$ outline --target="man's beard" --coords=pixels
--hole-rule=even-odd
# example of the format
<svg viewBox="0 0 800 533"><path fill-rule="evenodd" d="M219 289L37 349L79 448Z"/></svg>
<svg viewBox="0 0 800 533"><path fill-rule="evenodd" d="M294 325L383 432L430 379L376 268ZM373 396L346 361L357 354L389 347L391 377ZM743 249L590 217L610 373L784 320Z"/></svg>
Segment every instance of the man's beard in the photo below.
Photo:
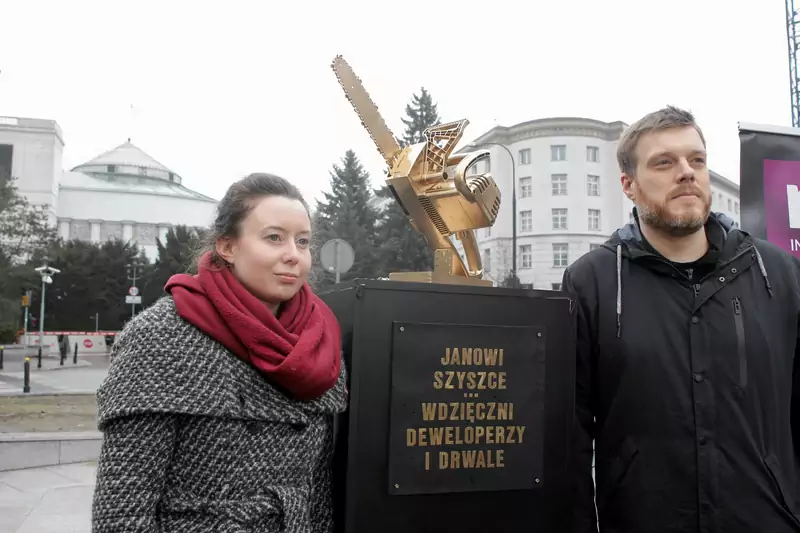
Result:
<svg viewBox="0 0 800 533"><path fill-rule="evenodd" d="M668 209L665 203L657 203L642 194L637 204L637 208L639 219L653 229L674 237L683 237L694 234L704 226L710 213L711 201L710 196L708 199L700 198L704 203L701 215L697 216L673 216L668 213Z"/></svg>

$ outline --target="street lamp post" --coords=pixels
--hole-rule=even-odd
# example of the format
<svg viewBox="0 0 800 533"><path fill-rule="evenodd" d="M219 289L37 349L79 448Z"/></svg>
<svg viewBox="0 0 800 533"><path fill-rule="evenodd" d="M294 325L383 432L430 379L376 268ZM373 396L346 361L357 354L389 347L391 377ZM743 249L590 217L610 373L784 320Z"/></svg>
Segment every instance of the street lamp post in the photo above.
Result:
<svg viewBox="0 0 800 533"><path fill-rule="evenodd" d="M44 323L45 309L45 301L46 285L52 283L52 276L61 272L62 271L49 266L45 263L44 265L35 269L40 274L42 282L40 308L39 331L39 348L43 350Z"/></svg>
<svg viewBox="0 0 800 533"><path fill-rule="evenodd" d="M502 144L491 142L483 142L479 145L488 145L500 147L507 152L511 160L512 182L512 262L512 273L515 284L516 283L517 277L517 209L516 178L515 169L516 163L513 155L509 148ZM472 144L469 146L478 147L478 144Z"/></svg>
<svg viewBox="0 0 800 533"><path fill-rule="evenodd" d="M136 288L136 282L139 278L137 275L137 264L127 264L126 267L128 270L127 280L132 281L132 287ZM135 315L135 310L136 304L132 302L132 319ZM132 297L135 297L135 295L131 294Z"/></svg>

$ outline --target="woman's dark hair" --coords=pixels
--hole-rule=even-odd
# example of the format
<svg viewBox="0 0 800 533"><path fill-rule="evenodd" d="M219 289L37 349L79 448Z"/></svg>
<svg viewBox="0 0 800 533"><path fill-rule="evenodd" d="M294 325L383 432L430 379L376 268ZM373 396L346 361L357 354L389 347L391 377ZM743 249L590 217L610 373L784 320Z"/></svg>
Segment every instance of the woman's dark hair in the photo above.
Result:
<svg viewBox="0 0 800 533"><path fill-rule="evenodd" d="M238 236L241 224L260 199L273 196L283 197L301 202L306 211L310 213L308 205L297 187L285 179L275 175L266 173L253 173L231 185L217 207L217 215L213 225L206 235L195 256L195 272L199 259L207 252L212 252L212 262L220 267L226 263L216 254L216 243L223 238L232 238Z"/></svg>

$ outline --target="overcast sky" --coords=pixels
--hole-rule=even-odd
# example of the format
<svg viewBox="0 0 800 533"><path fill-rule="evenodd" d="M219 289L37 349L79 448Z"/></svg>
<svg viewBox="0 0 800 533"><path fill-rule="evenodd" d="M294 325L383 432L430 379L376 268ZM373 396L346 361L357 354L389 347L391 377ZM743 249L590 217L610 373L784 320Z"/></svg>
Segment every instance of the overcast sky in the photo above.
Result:
<svg viewBox="0 0 800 533"><path fill-rule="evenodd" d="M732 180L739 182L737 121L791 125L784 1L778 0L735 2L728 0L612 0L514 1L468 2L419 0L385 3L367 0L300 2L229 1L225 2L170 1L0 0L0 115L56 119L65 134L64 167L70 169L128 139L180 175L188 187L219 199L231 182L254 170L278 173L298 183L310 198L328 186L330 166L353 148L378 186L383 177L382 160L344 97L329 64L341 52L359 74L395 134L402 134L401 116L412 94L424 85L438 103L442 120L470 119L465 142L493 127L551 116L578 116L631 123L643 114L670 103L692 109L707 135L710 167Z"/></svg>

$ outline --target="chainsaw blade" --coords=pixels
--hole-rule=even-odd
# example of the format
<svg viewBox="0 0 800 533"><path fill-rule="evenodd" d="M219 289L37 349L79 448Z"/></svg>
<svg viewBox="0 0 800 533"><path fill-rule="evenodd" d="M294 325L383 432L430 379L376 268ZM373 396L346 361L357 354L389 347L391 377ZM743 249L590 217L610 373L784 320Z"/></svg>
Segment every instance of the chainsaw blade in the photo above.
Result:
<svg viewBox="0 0 800 533"><path fill-rule="evenodd" d="M364 87L360 79L342 56L337 54L331 65L339 83L357 114L362 124L369 134L381 154L390 167L401 148L370 96Z"/></svg>

